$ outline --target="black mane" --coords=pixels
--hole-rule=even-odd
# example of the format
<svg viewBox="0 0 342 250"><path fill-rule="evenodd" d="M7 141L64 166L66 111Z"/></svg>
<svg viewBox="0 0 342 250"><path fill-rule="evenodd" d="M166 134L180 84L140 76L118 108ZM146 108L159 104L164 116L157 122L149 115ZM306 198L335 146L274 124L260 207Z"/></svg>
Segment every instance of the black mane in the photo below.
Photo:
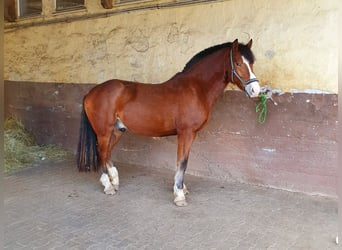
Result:
<svg viewBox="0 0 342 250"><path fill-rule="evenodd" d="M226 48L230 48L232 44L231 42L227 42L229 43L225 43L213 46L214 47L210 47L196 54L185 66L182 72L186 72L191 66L195 64L202 59L207 56L221 49ZM255 58L252 52L247 46L240 43L239 44L238 49L242 56L244 56L250 63L254 63L255 59Z"/></svg>

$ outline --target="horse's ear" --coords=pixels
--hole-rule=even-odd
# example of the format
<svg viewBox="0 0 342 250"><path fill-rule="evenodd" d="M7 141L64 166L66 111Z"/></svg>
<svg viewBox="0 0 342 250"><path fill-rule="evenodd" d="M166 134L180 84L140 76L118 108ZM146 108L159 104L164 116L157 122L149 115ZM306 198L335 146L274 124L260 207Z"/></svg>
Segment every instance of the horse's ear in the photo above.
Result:
<svg viewBox="0 0 342 250"><path fill-rule="evenodd" d="M247 45L248 48L251 49L253 41L251 38Z"/></svg>
<svg viewBox="0 0 342 250"><path fill-rule="evenodd" d="M232 45L232 49L233 51L237 51L238 49L238 39L235 39Z"/></svg>

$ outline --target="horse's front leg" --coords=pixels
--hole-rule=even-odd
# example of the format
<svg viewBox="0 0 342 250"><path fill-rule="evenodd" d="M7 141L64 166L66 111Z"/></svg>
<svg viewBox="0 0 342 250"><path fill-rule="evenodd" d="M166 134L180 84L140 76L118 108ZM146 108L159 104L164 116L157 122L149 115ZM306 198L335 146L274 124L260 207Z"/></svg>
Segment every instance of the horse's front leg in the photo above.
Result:
<svg viewBox="0 0 342 250"><path fill-rule="evenodd" d="M187 163L187 159L184 159L177 168L177 170L174 179L174 201L175 205L180 206L186 206L187 204L185 195L188 193L186 186L185 188L184 179L184 174L186 169Z"/></svg>
<svg viewBox="0 0 342 250"><path fill-rule="evenodd" d="M184 131L186 132L179 133L178 135L178 139L177 162L177 168L176 173L174 179L174 201L175 205L180 206L186 206L187 204L185 195L189 193L184 183L184 175L187 167L189 152L193 141L195 137L195 133L192 131Z"/></svg>

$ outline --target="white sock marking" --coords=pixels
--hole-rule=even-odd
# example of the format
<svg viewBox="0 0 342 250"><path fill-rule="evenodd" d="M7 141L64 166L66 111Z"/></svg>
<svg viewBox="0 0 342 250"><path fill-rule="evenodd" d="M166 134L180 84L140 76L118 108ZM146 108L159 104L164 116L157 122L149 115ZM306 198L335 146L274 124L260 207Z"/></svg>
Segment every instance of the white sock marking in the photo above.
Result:
<svg viewBox="0 0 342 250"><path fill-rule="evenodd" d="M114 166L110 167L108 167L108 169L107 167L108 173L112 181L112 184L115 186L113 187L118 187L119 185L119 175L116 167Z"/></svg>
<svg viewBox="0 0 342 250"><path fill-rule="evenodd" d="M100 181L104 187L104 191L105 191L111 188L112 184L110 182L109 176L107 174L103 173L102 174L100 180Z"/></svg>
<svg viewBox="0 0 342 250"><path fill-rule="evenodd" d="M174 195L175 197L174 202L186 200L185 199L184 189L178 189L176 185L174 185Z"/></svg>

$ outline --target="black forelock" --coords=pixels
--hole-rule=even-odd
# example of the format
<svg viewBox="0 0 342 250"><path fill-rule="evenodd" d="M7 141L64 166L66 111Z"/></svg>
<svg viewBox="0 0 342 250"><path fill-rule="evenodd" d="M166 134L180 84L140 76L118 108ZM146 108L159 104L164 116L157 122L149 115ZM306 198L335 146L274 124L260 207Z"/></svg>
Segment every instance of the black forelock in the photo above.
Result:
<svg viewBox="0 0 342 250"><path fill-rule="evenodd" d="M206 49L198 53L194 56L192 58L185 66L182 72L184 72L188 70L191 66L195 64L202 59L211 54L221 49L226 48L230 48L232 44L231 42L226 42L228 43L225 43L213 46ZM255 59L254 55L251 50L247 46L240 43L239 44L238 49L242 56L244 56L250 63L254 63Z"/></svg>
<svg viewBox="0 0 342 250"><path fill-rule="evenodd" d="M249 49L247 45L239 44L239 51L243 57L244 56L249 62L249 63L253 64L255 60L254 54L253 53L250 48Z"/></svg>

